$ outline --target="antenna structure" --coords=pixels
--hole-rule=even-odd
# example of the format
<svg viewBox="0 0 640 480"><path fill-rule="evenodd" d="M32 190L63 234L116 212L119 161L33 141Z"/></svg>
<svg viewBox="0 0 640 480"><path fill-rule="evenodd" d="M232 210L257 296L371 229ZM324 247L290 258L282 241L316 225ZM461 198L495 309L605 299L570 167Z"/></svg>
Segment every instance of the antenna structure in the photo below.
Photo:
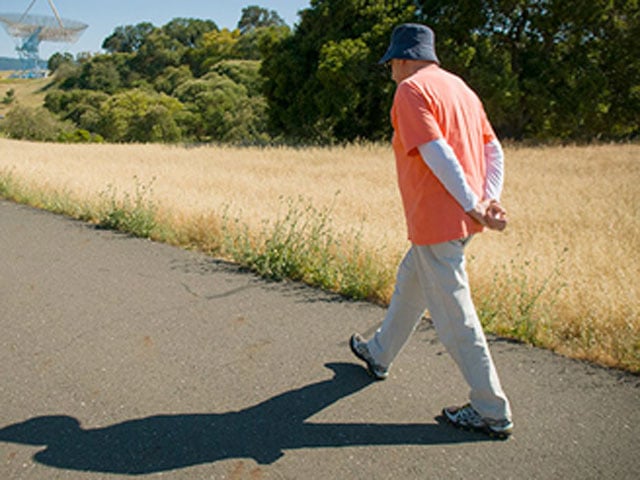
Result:
<svg viewBox="0 0 640 480"><path fill-rule="evenodd" d="M39 52L40 43L44 41L52 42L75 43L84 31L88 28L87 24L77 21L66 19L61 17L52 0L47 0L54 16L28 14L37 0L31 0L26 10L21 14L8 13L0 15L0 22L9 35L17 40L16 50L26 70L31 69L30 76L43 76L45 62L40 59Z"/></svg>

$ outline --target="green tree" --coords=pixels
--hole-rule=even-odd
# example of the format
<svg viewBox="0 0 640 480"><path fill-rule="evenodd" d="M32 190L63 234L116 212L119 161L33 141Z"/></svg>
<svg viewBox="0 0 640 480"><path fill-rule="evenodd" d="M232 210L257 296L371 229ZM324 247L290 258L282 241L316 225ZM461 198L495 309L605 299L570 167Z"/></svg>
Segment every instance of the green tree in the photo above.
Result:
<svg viewBox="0 0 640 480"><path fill-rule="evenodd" d="M185 106L188 113L182 117L183 125L190 136L199 141L243 142L255 143L265 141L265 103L262 97L250 97L246 87L235 82L230 78L215 72L211 72L203 77L185 82L176 89L176 96Z"/></svg>
<svg viewBox="0 0 640 480"><path fill-rule="evenodd" d="M73 87L78 88L101 91L112 94L128 85L132 73L130 65L132 54L117 53L117 54L96 55L82 64L80 74Z"/></svg>
<svg viewBox="0 0 640 480"><path fill-rule="evenodd" d="M243 8L240 19L237 25L237 29L243 34L255 28L268 27L281 27L287 25L275 10L270 10L272 11L253 5Z"/></svg>
<svg viewBox="0 0 640 480"><path fill-rule="evenodd" d="M130 89L112 96L101 105L100 112L100 128L98 132L108 141L119 142L173 142L179 140L182 134L176 120L183 108L182 104L176 99L163 94L153 93L138 89Z"/></svg>
<svg viewBox="0 0 640 480"><path fill-rule="evenodd" d="M175 18L162 27L162 32L174 42L169 48L176 50L180 56L179 63L182 66L188 66L194 74L200 76L206 72L203 71L202 64L205 59L207 54L203 46L203 41L206 35L215 35L219 30L215 22L195 19ZM178 66L175 61L178 58L174 57L173 62L168 63L173 66ZM183 49L179 49L175 42L184 47Z"/></svg>
<svg viewBox="0 0 640 480"><path fill-rule="evenodd" d="M48 70L52 73L55 73L59 67L65 64L72 64L74 61L73 55L67 52L64 53L56 52L49 59L47 65Z"/></svg>
<svg viewBox="0 0 640 480"><path fill-rule="evenodd" d="M197 47L200 43L204 34L214 31L219 31L216 23L210 20L204 20L189 18L174 18L160 29L171 38L176 40L182 45L189 48Z"/></svg>
<svg viewBox="0 0 640 480"><path fill-rule="evenodd" d="M183 56L187 48L180 41L161 30L155 30L147 36L135 55L132 61L132 65L136 72L143 77L149 79L153 79L168 67L177 67L181 65Z"/></svg>
<svg viewBox="0 0 640 480"><path fill-rule="evenodd" d="M587 140L597 138L620 138L638 133L637 111L640 106L637 95L640 51L638 1L580 0L472 0L465 2L431 0L422 2L419 19L435 28L438 38L438 51L444 66L462 75L481 94L496 128L502 135L515 138Z"/></svg>
<svg viewBox="0 0 640 480"><path fill-rule="evenodd" d="M51 88L66 90L68 90L79 87L79 79L82 72L82 66L77 63L62 63L56 70L53 76L53 82Z"/></svg>
<svg viewBox="0 0 640 480"><path fill-rule="evenodd" d="M287 37L292 33L288 26L284 25L282 26L272 26L258 27L243 32L236 43L233 50L235 58L249 60L261 60L269 53L275 44Z"/></svg>
<svg viewBox="0 0 640 480"><path fill-rule="evenodd" d="M143 22L136 25L120 26L115 29L114 32L103 41L102 48L109 53L132 53L138 51L146 39L148 35L156 29L154 25L148 22Z"/></svg>
<svg viewBox="0 0 640 480"><path fill-rule="evenodd" d="M60 120L52 113L42 107L34 108L18 105L8 112L2 126L4 131L9 138L38 141L54 141L58 140L60 136L73 131L73 125L68 122L64 122Z"/></svg>
<svg viewBox="0 0 640 480"><path fill-rule="evenodd" d="M92 132L97 131L100 127L100 110L101 106L110 96L104 92L88 90L75 89L70 91L54 90L48 93L45 97L44 105L46 109L64 119L73 122L78 128Z"/></svg>
<svg viewBox="0 0 640 480"><path fill-rule="evenodd" d="M204 34L199 47L191 50L187 55L191 69L196 76L201 76L207 73L212 66L222 60L237 58L235 47L240 37L240 30L230 30L226 28L218 31L212 31Z"/></svg>
<svg viewBox="0 0 640 480"><path fill-rule="evenodd" d="M181 65L177 67L169 66L154 80L154 87L158 92L165 93L172 96L178 86L187 81L193 79L193 75L190 69L187 65Z"/></svg>
<svg viewBox="0 0 640 480"><path fill-rule="evenodd" d="M227 77L237 84L246 87L247 95L252 97L262 95L262 85L264 80L260 74L260 62L253 60L223 60L214 65L211 69L211 72Z"/></svg>
<svg viewBox="0 0 640 480"><path fill-rule="evenodd" d="M262 73L265 78L265 93L268 104L270 126L273 133L280 132L286 136L308 141L349 141L361 138L379 139L387 136L389 132L388 111L392 97L393 86L387 73L376 65L386 48L392 29L397 24L415 19L415 9L411 0L390 2L379 0L312 0L310 8L301 11L301 21L294 33L277 44L263 61Z"/></svg>

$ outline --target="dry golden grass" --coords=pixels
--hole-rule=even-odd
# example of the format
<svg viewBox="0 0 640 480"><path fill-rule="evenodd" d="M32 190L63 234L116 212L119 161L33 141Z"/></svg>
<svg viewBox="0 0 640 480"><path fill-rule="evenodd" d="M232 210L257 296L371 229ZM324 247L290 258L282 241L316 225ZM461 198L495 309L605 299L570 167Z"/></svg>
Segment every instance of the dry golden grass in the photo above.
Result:
<svg viewBox="0 0 640 480"><path fill-rule="evenodd" d="M539 280L551 275L556 266L559 272L548 287L547 295L554 295L553 313L544 343L561 352L580 358L595 359L604 364L640 368L640 288L638 284L640 263L640 145L609 146L534 148L508 148L506 186L503 200L510 212L511 224L502 235L489 234L473 244L471 250L477 257L472 272L478 276L513 261L520 265L530 261L529 274Z"/></svg>
<svg viewBox="0 0 640 480"><path fill-rule="evenodd" d="M516 288L525 288L533 298L537 288L544 290L536 302L536 313L527 318L528 340L566 354L640 372L640 296L637 282L640 269L640 145L609 146L529 148L506 147L507 175L503 202L510 212L510 227L503 233L488 232L471 242L469 271L479 300L491 297L503 304L497 317L491 324L492 330L506 335L515 333L504 307L523 301ZM251 227L258 230L263 223L287 212L283 199L303 197L319 209L331 208L331 226L335 232L361 231L363 247L382 251L381 259L393 268L407 246L404 223L396 185L393 157L388 146L367 145L332 148L239 148L206 146L189 148L154 145L70 145L30 143L0 139L0 172L12 171L13 176L28 185L46 191L66 192L77 201L95 201L111 186L121 194L134 192L137 185L152 185L151 199L158 205L160 215L178 230L214 229L225 209Z"/></svg>
<svg viewBox="0 0 640 480"><path fill-rule="evenodd" d="M42 105L46 94L46 87L52 82L52 78L30 79L18 79L8 78L10 72L0 72L0 114L6 114L14 105L18 103L23 106L30 107L37 107ZM13 90L15 100L12 104L7 105L2 102L9 90Z"/></svg>
<svg viewBox="0 0 640 480"><path fill-rule="evenodd" d="M69 145L20 142L0 139L0 169L10 169L19 178L46 189L66 190L81 199L91 199L111 185L120 193L133 192L137 183L152 186L154 200L163 212L188 218L218 214L226 207L256 229L261 223L283 209L283 198L303 197L319 208L333 206L333 225L337 230L348 231L355 227L362 230L367 243L372 246L389 245L394 249L405 247L404 226L395 183L392 156L386 147L368 146L328 149L318 148L297 149L285 148L260 149L256 148L204 147L187 148L156 145Z"/></svg>

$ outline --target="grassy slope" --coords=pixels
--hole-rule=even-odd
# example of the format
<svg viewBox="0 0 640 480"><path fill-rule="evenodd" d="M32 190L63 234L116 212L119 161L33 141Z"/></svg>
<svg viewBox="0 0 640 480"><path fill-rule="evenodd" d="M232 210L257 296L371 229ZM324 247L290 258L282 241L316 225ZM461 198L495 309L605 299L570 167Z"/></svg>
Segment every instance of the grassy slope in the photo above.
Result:
<svg viewBox="0 0 640 480"><path fill-rule="evenodd" d="M21 105L31 107L36 107L43 104L47 86L51 83L52 78L30 79L22 79L8 78L12 72L0 71L0 115L5 115L11 109L12 105L5 105L2 101L9 90L13 89L15 93L15 101Z"/></svg>

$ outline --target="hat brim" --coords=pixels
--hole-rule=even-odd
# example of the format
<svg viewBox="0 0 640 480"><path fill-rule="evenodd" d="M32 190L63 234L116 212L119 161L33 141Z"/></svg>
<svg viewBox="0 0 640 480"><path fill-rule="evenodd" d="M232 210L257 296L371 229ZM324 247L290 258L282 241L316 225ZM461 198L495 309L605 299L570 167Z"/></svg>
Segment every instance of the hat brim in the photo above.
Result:
<svg viewBox="0 0 640 480"><path fill-rule="evenodd" d="M390 61L393 57L393 49L389 47L381 59L378 62L379 65L385 64Z"/></svg>

